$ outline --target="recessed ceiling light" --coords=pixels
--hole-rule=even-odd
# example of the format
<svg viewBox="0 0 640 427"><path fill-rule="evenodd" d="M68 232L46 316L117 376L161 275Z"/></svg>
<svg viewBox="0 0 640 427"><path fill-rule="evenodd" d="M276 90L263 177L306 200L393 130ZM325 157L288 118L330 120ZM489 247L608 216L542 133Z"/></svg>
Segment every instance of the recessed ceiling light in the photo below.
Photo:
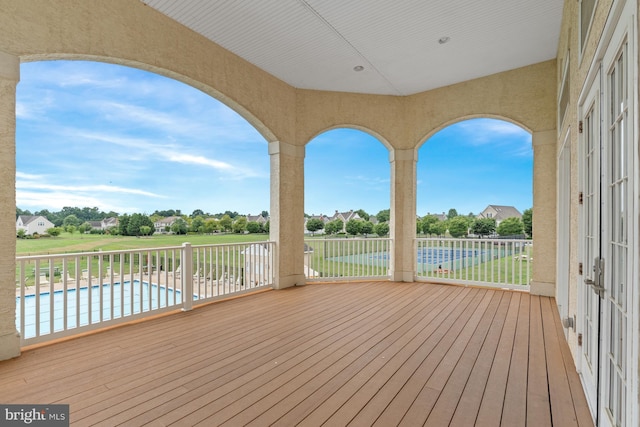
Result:
<svg viewBox="0 0 640 427"><path fill-rule="evenodd" d="M364 70L364 66L360 65L358 65L354 67L353 70L357 72Z"/></svg>
<svg viewBox="0 0 640 427"><path fill-rule="evenodd" d="M450 41L450 37L446 36L442 36L444 37L439 38L438 43L440 44L444 44Z"/></svg>

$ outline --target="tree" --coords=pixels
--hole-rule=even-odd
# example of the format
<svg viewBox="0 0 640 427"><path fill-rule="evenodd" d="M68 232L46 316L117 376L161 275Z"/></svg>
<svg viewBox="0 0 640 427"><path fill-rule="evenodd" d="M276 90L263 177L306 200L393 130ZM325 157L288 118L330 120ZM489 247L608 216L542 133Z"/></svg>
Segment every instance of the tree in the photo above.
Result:
<svg viewBox="0 0 640 427"><path fill-rule="evenodd" d="M377 218L379 222L388 222L390 219L390 209L380 210L376 215L376 219Z"/></svg>
<svg viewBox="0 0 640 427"><path fill-rule="evenodd" d="M218 220L214 219L209 219L205 221L204 227L205 233L211 234L220 229L219 228Z"/></svg>
<svg viewBox="0 0 640 427"><path fill-rule="evenodd" d="M524 211L522 216L522 220L525 234L529 237L532 237L532 218L533 212L532 208L529 208Z"/></svg>
<svg viewBox="0 0 640 427"><path fill-rule="evenodd" d="M448 227L449 233L452 237L456 238L468 235L468 225L467 218L463 217L456 216L449 220L448 221Z"/></svg>
<svg viewBox="0 0 640 427"><path fill-rule="evenodd" d="M93 228L91 224L89 222L85 222L78 227L78 231L83 234L89 231Z"/></svg>
<svg viewBox="0 0 640 427"><path fill-rule="evenodd" d="M453 208L452 208L448 211L447 215L447 219L452 219L458 216L457 210Z"/></svg>
<svg viewBox="0 0 640 427"><path fill-rule="evenodd" d="M201 216L195 216L191 222L190 231L197 233L203 233L205 230L205 226L204 228L205 223L204 218Z"/></svg>
<svg viewBox="0 0 640 427"><path fill-rule="evenodd" d="M431 224L430 225L428 234L433 235L439 236L443 236L446 232L447 228L447 225L445 221L437 220L437 221Z"/></svg>
<svg viewBox="0 0 640 427"><path fill-rule="evenodd" d="M268 211L264 210L261 212L261 216L266 219L269 218L269 214Z"/></svg>
<svg viewBox="0 0 640 427"><path fill-rule="evenodd" d="M357 235L361 233L362 226L362 222L361 220L351 219L346 224L345 228L347 233L351 235Z"/></svg>
<svg viewBox="0 0 640 427"><path fill-rule="evenodd" d="M219 221L219 225L223 231L230 231L232 228L233 222L231 216L225 213Z"/></svg>
<svg viewBox="0 0 640 427"><path fill-rule="evenodd" d="M524 230L523 222L520 218L516 217L511 217L505 219L501 221L497 228L497 233L501 236L508 236L519 235L523 234Z"/></svg>
<svg viewBox="0 0 640 427"><path fill-rule="evenodd" d="M370 215L363 210L364 209L360 209L356 211L355 211L362 219L367 221L370 219Z"/></svg>
<svg viewBox="0 0 640 427"><path fill-rule="evenodd" d="M233 224L232 228L234 233L243 233L246 231L247 227L247 221L246 217L239 217Z"/></svg>
<svg viewBox="0 0 640 427"><path fill-rule="evenodd" d="M152 216L156 216L162 218L164 218L173 216L177 216L180 214L176 212L178 211L172 210L165 210L161 211L157 210L152 214Z"/></svg>
<svg viewBox="0 0 640 427"><path fill-rule="evenodd" d="M182 235L186 234L188 229L188 225L186 221L182 218L178 218L171 226L170 228L173 233L178 235Z"/></svg>
<svg viewBox="0 0 640 427"><path fill-rule="evenodd" d="M123 236L127 236L127 229L130 218L129 214L125 214L119 217L119 222L118 224L119 230L118 234Z"/></svg>
<svg viewBox="0 0 640 427"><path fill-rule="evenodd" d="M139 236L143 234L140 229L141 226L147 226L151 228L148 234L152 234L155 232L155 228L153 224L148 216L144 214L134 213L129 218L126 230L126 235L133 236Z"/></svg>
<svg viewBox="0 0 640 427"><path fill-rule="evenodd" d="M371 222L367 220L368 221L363 221L361 225L361 231L360 229L361 234L365 235L372 234L373 232L374 227L372 223Z"/></svg>
<svg viewBox="0 0 640 427"><path fill-rule="evenodd" d="M140 231L141 235L147 236L151 234L151 227L147 225L144 225L140 226Z"/></svg>
<svg viewBox="0 0 640 427"><path fill-rule="evenodd" d="M419 230L418 231L428 235L431 234L435 234L431 229L431 225L434 224L440 220L434 215L425 215L418 223Z"/></svg>
<svg viewBox="0 0 640 427"><path fill-rule="evenodd" d="M320 219L316 218L312 218L307 221L306 226L307 230L311 232L313 236L316 231L321 230L325 227L325 226L324 222Z"/></svg>
<svg viewBox="0 0 640 427"><path fill-rule="evenodd" d="M75 233L76 229L76 226L72 225L69 225L64 228L66 232L70 233L71 234Z"/></svg>
<svg viewBox="0 0 640 427"><path fill-rule="evenodd" d="M330 235L338 233L342 231L343 229L344 224L342 220L338 219L331 221L325 225L325 232Z"/></svg>
<svg viewBox="0 0 640 427"><path fill-rule="evenodd" d="M69 226L73 226L78 227L81 223L81 222L76 215L70 214L65 217L63 221L63 225L66 227Z"/></svg>
<svg viewBox="0 0 640 427"><path fill-rule="evenodd" d="M256 221L251 221L247 223L246 229L249 233L254 234L259 233L263 231L263 228L261 224Z"/></svg>
<svg viewBox="0 0 640 427"><path fill-rule="evenodd" d="M480 236L486 236L490 235L494 233L496 229L496 223L495 218L479 218L481 219L476 219L473 223L471 228L473 233Z"/></svg>
<svg viewBox="0 0 640 427"><path fill-rule="evenodd" d="M381 237L389 234L389 224L386 222L382 222L377 224L374 227L374 233Z"/></svg>
<svg viewBox="0 0 640 427"><path fill-rule="evenodd" d="M47 229L47 234L48 234L53 237L55 237L59 236L62 232L63 230L59 227L54 227ZM21 230L19 231L23 231L25 230Z"/></svg>
<svg viewBox="0 0 640 427"><path fill-rule="evenodd" d="M16 234L18 238L22 239L25 238L26 234L25 230L23 229L19 229ZM50 230L54 230L54 228L51 228L47 230L47 233L51 235Z"/></svg>
<svg viewBox="0 0 640 427"><path fill-rule="evenodd" d="M16 207L16 221L18 217L18 216L25 215L32 215L30 211L28 210L23 210L18 207Z"/></svg>
<svg viewBox="0 0 640 427"><path fill-rule="evenodd" d="M195 218L199 216L203 216L206 214L200 209L195 209L192 213L190 217L193 218Z"/></svg>

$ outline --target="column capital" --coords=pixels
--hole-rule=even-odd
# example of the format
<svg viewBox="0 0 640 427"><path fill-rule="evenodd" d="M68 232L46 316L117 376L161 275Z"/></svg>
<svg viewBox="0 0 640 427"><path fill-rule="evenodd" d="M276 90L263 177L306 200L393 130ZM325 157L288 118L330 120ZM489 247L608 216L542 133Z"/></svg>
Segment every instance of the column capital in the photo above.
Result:
<svg viewBox="0 0 640 427"><path fill-rule="evenodd" d="M298 146L279 141L270 141L268 144L268 149L269 155L282 154L294 157L298 157L305 158L305 146Z"/></svg>
<svg viewBox="0 0 640 427"><path fill-rule="evenodd" d="M418 158L417 151L416 149L395 149L390 151L389 156L389 162L402 161L412 161L417 162Z"/></svg>
<svg viewBox="0 0 640 427"><path fill-rule="evenodd" d="M20 61L19 57L5 53L0 50L0 79L11 80L18 82L20 75Z"/></svg>

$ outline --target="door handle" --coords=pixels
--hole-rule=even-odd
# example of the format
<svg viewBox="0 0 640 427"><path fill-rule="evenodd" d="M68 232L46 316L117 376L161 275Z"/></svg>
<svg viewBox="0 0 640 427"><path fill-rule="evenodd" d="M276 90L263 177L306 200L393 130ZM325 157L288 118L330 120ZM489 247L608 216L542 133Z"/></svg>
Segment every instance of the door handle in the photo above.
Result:
<svg viewBox="0 0 640 427"><path fill-rule="evenodd" d="M593 291L601 298L603 298L605 289L604 287L597 284L594 280L588 278L584 280L585 284L586 284L592 287Z"/></svg>

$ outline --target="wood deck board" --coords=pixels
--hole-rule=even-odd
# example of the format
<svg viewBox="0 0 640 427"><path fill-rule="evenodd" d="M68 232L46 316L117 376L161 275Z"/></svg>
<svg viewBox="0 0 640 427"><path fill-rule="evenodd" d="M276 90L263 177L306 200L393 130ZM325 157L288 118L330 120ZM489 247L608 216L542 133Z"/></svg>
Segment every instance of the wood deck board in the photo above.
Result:
<svg viewBox="0 0 640 427"><path fill-rule="evenodd" d="M325 370L336 370L341 366L349 362L351 358L359 359L365 349L370 347L369 341L383 335L393 314L407 310L417 300L410 298L403 298L390 302L381 302L385 307L385 312L377 318L372 318L371 313L349 328L334 331L330 341L326 342L327 346L314 348L294 359L286 354L283 361L273 373L278 375L263 376L252 383L244 385L234 394L243 396L233 401L237 396L225 396L214 403L210 403L196 411L190 413L181 422L187 425L196 425L199 421L211 426L207 418L215 417L215 422L235 418L245 418L241 421L229 422L233 425L242 425L254 418L256 412L244 413L252 405L259 408L258 413L263 412L272 406L270 398L285 396L300 386L306 378L313 377Z"/></svg>
<svg viewBox="0 0 640 427"><path fill-rule="evenodd" d="M474 301L479 302L482 296L478 290L467 294L464 299L436 329L431 333L427 339L417 339L412 346L386 363L372 375L367 371L365 375L361 375L354 381L350 380L342 388L342 394L337 393L320 406L304 421L303 425L314 425L325 422L329 425L345 425L365 406L372 404L372 399L393 397L427 356L440 346L441 349L449 343L445 339L455 333L455 328L461 323L456 321L465 314L465 309ZM386 393L376 393L381 387L386 389Z"/></svg>
<svg viewBox="0 0 640 427"><path fill-rule="evenodd" d="M483 290L449 329L446 335L426 357L419 361L418 365L409 375L401 388L389 398L380 392L360 413L358 419L366 422L370 420L380 426L388 425L393 419L400 418L402 424L410 425L414 423L422 425L425 421L419 417L423 414L425 419L431 409L430 398L434 394L440 394L436 390L443 382L443 377L448 377L451 369L457 363L457 356L466 344L484 313L492 298L492 291Z"/></svg>
<svg viewBox="0 0 640 427"><path fill-rule="evenodd" d="M520 301L518 316L512 350L510 366L507 380L500 424L504 427L510 427L525 426L527 421L527 412L530 408L527 405L527 396L528 380L530 379L529 370L530 365L529 361L531 352L536 350L530 346L530 336L531 298L523 296ZM491 395L484 395L491 400Z"/></svg>
<svg viewBox="0 0 640 427"><path fill-rule="evenodd" d="M560 343L555 326L555 320L551 310L555 310L548 299L541 299L541 306L543 326L545 341L546 358L549 362L547 367L549 386L549 397L551 409L551 418L555 424L570 427L577 427L577 420L574 406L568 379L569 375L565 370L563 358L560 347Z"/></svg>
<svg viewBox="0 0 640 427"><path fill-rule="evenodd" d="M563 358L563 362L565 366L565 370L568 376L568 380L575 412L579 426L591 426L595 423L588 409L588 404L578 374L575 370L573 361L568 343L561 338L559 343ZM565 334L562 326L558 310L554 308L552 311L554 318L554 322L558 336L561 337Z"/></svg>
<svg viewBox="0 0 640 427"><path fill-rule="evenodd" d="M463 427L471 425L475 423L485 389L486 389L489 376L501 335L509 312L508 311L511 305L513 293L504 293L499 307L478 357L470 374L464 389L457 403L456 409L451 420L450 425L454 427Z"/></svg>
<svg viewBox="0 0 640 427"><path fill-rule="evenodd" d="M258 377L263 373L260 369L268 368L268 363L278 356L280 352L292 347L297 349L296 344L287 343L277 339L272 339L268 347L260 350L258 358L254 354L253 348L249 349L248 354L238 354L232 359L225 354L218 360L215 356L215 348L205 349L211 356L205 360L203 366L192 366L188 368L189 375L184 375L184 371L176 371L179 377L173 378L159 377L155 383L146 385L147 392L140 394L140 390L130 389L133 399L123 394L117 396L118 401L109 402L102 400L97 403L106 407L130 408L135 411L140 401L148 402L152 400L162 399L162 395L157 395L155 387L164 385L168 379L173 386L180 384L188 389L188 393L184 393L180 398L172 399L172 405L180 407L180 411L175 411L172 415L176 416L181 411L193 415L198 401L190 398L202 394L203 388L212 391L199 400L206 402L211 409L211 400L216 396L222 396L227 399L233 398L238 392L233 385L249 383L244 387L251 388L255 383L254 377ZM290 340L296 337L295 333L297 329L303 328L307 331L300 336L303 341L309 336L309 329L314 327L318 321L327 323L332 313L329 311L318 314L326 319L301 318L303 312L299 312L299 316L294 316L298 321L293 329L289 327L283 334ZM238 359L251 361L239 367L233 362ZM383 303L385 299L371 300L373 305L378 305ZM224 394L227 390L236 392L230 397ZM396 293L390 292L386 299L392 299ZM317 339L318 330L313 328L314 338ZM337 322L332 318L328 328ZM301 322L315 323L309 326ZM122 401L127 403L114 406ZM270 331L277 335L278 331ZM366 306L357 312L365 310ZM350 321L343 324L349 325ZM114 411L110 409L105 412Z"/></svg>
<svg viewBox="0 0 640 427"><path fill-rule="evenodd" d="M302 420L301 423L310 422L308 415L313 412L321 405L335 403L336 407L342 406L351 395L349 387L344 387L346 383L345 378L349 378L349 382L362 385L371 380L376 375L380 373L381 368L400 359L397 355L401 353L409 354L417 348L423 340L436 330L438 326L448 315L447 309L453 309L461 295L460 288L449 288L446 297L442 298L437 301L432 301L424 307L425 316L398 340L388 347L383 349L377 357L364 366L360 364L353 364L340 374L335 376L316 391L306 396L304 400L276 421L275 425L287 426ZM370 354L375 354L375 348L371 348Z"/></svg>
<svg viewBox="0 0 640 427"><path fill-rule="evenodd" d="M298 406L305 397L312 394L316 396L334 392L329 383L342 383L345 377L363 367L366 363L370 364L383 352L388 352L390 348L400 345L401 341L407 337L411 328L415 328L425 318L425 307L438 308L432 298L428 305L419 300L415 301L421 303L408 311L397 321L390 324L376 337L372 337L347 354L341 354L340 358L334 361L327 359L322 361L331 363L327 368L315 367L309 369L302 375L297 376L294 381L288 382L255 405L248 406L241 412L229 420L229 425L247 424L266 425L274 423L292 409ZM265 408L257 412L262 414L256 418L256 412L258 408ZM295 419L300 419L299 412ZM305 404L301 409L308 408ZM435 296L439 294L429 294Z"/></svg>
<svg viewBox="0 0 640 427"><path fill-rule="evenodd" d="M0 363L0 400L4 403L70 403L72 425L223 425L322 425L372 425L376 420L382 425L468 425L593 425L553 299L515 292L418 283L360 282L339 284L317 284L299 288L260 293L130 325L24 352L20 358Z"/></svg>
<svg viewBox="0 0 640 427"><path fill-rule="evenodd" d="M533 425L543 427L551 425L551 413L548 378L545 339L542 325L541 298L537 296L531 296L529 359L529 374L527 384L527 425Z"/></svg>

